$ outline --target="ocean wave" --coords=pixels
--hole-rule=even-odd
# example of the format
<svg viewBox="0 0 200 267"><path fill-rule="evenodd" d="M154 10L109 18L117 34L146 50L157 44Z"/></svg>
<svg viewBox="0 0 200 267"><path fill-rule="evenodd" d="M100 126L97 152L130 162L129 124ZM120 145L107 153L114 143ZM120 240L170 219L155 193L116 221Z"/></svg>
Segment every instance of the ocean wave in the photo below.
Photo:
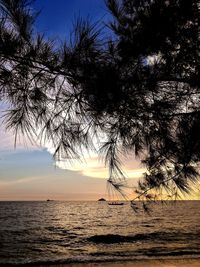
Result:
<svg viewBox="0 0 200 267"><path fill-rule="evenodd" d="M199 220L200 216L199 202L179 202L176 209L163 210L158 209L151 216L137 217L132 215L132 210L128 210L117 212L113 208L110 214L110 208L105 204L101 211L97 210L97 204L88 203L87 205L73 204L68 203L66 208L62 202L57 204L58 208L61 212L52 215L52 211L46 203L34 203L21 205L20 203L11 203L4 208L5 204L0 202L0 213L9 215L16 209L19 220L14 219L6 220L0 220L0 266L4 267L11 266L42 266L63 265L71 263L92 263L106 261L115 262L120 261L154 259L179 259L200 258L200 227ZM74 213L73 217L68 218L68 213ZM55 218L59 219L59 223L54 221ZM75 213L75 207L77 207L77 213ZM41 215L45 212L45 217ZM88 212L87 218L84 216Z"/></svg>
<svg viewBox="0 0 200 267"><path fill-rule="evenodd" d="M199 240L200 238L200 234L199 232L195 233L190 233L170 232L157 232L145 233L143 234L141 233L133 235L127 235L129 236L123 235L114 234L96 235L91 236L86 240L97 244L103 243L105 244L120 243L127 243L140 241L157 240L167 242L165 241L188 240L195 239Z"/></svg>
<svg viewBox="0 0 200 267"><path fill-rule="evenodd" d="M78 258L74 259L74 258L65 259L51 260L46 261L46 260L26 262L14 263L15 262L4 263L0 263L0 267L20 267L18 266L25 267L46 266L61 265L76 264L87 263L91 263L95 265L99 263L112 262L126 262L135 260L140 261L151 259L163 260L166 259L177 259L175 260L182 259L180 260L189 259L200 259L200 254L196 252L196 253L192 251L175 251L174 253L172 252L158 254L146 256L132 255L121 256L112 254L113 255L108 256L101 253L100 254L101 257L88 258L82 257L84 258Z"/></svg>
<svg viewBox="0 0 200 267"><path fill-rule="evenodd" d="M190 256L193 255L199 255L200 257L200 249L196 248L195 249L191 249L187 248L187 249L174 250L170 251L154 251L156 250L152 251L150 250L147 252L146 253L147 256L153 256L153 257L157 256L161 257L168 256L166 257L173 256L182 256L180 257L190 255Z"/></svg>

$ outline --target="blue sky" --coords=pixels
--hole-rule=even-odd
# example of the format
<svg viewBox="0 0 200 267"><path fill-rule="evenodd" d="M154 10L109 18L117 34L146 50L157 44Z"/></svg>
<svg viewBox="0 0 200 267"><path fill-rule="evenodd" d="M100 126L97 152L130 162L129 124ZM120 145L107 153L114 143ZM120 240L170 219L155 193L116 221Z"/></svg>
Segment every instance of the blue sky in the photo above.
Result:
<svg viewBox="0 0 200 267"><path fill-rule="evenodd" d="M26 148L23 141L18 143L17 149L14 149L14 139L11 132L6 132L2 124L0 130L0 200L43 200L48 198L73 200L88 199L96 199L100 197L104 197L106 192L106 180L101 178L107 178L107 170L101 165L99 165L97 157L88 158L87 162L82 166L73 167L65 171L61 163L56 165L60 167L56 167L51 155L46 148L28 145ZM36 30L48 36L58 38L62 41L69 38L69 34L72 29L72 23L75 17L79 16L84 17L88 16L94 21L108 20L109 17L103 0L36 0L32 9L38 10L42 10L36 22ZM128 161L127 166L127 170L131 177L136 177L141 175L141 169L135 161ZM136 173L132 173L133 165L136 169Z"/></svg>
<svg viewBox="0 0 200 267"><path fill-rule="evenodd" d="M49 36L56 37L62 40L68 39L71 31L73 27L72 27L75 17L79 16L85 18L89 17L92 21L96 22L97 21L101 21L106 20L109 16L105 5L104 0L56 0L58 1L52 0L36 0L34 6L35 10L41 10L41 13L38 18L36 22L37 30L42 32Z"/></svg>

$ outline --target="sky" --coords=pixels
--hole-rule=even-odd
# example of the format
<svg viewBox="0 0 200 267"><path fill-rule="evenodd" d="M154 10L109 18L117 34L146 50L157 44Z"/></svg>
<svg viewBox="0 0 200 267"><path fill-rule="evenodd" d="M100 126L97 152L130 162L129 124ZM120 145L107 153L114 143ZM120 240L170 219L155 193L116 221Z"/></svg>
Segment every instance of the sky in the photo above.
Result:
<svg viewBox="0 0 200 267"><path fill-rule="evenodd" d="M37 144L30 144L23 136L17 143L16 149L14 146L14 136L11 132L6 131L4 123L0 117L0 200L44 200L48 199L63 200L96 200L102 197L108 198L107 182L108 174L108 170L95 154L85 155L85 162L75 162L71 165L61 162L55 162L52 157L52 149L48 147L42 147ZM36 0L32 8L36 11L41 11L35 25L38 32L44 33L46 37L56 38L62 42L69 39L70 34L75 17L89 17L93 22L97 21L104 26L103 21L108 21L110 17L107 11L103 0ZM127 176L129 185L134 186L145 171L144 167L136 160L132 157L125 160L124 170ZM0 112L3 116L3 103L0 102Z"/></svg>
<svg viewBox="0 0 200 267"><path fill-rule="evenodd" d="M41 147L35 144L31 145L23 136L18 142L16 148L14 148L14 136L11 132L6 131L4 124L1 119L0 132L0 200L44 200L48 199L63 200L95 200L101 197L107 197L107 185L108 171L102 162L100 163L96 155L86 156L84 163L76 162L72 165L67 165L62 162L53 162L51 151L49 148ZM75 16L88 17L93 21L107 20L109 17L103 0L36 0L32 9L36 11L40 10L40 14L36 22L36 28L38 32L45 33L46 36L54 37L62 41L69 38ZM133 178L129 180L132 186L136 184L137 178L141 176L144 170L133 158L126 161L125 170L128 177ZM1 103L0 110L2 114L3 104Z"/></svg>
<svg viewBox="0 0 200 267"><path fill-rule="evenodd" d="M93 22L104 20L110 16L107 11L103 0L57 0L59 1L51 0L36 0L34 6L35 10L40 10L40 14L36 23L37 29L39 31L46 34L63 40L67 39L70 35L75 18L80 17L78 16L85 18L89 17Z"/></svg>

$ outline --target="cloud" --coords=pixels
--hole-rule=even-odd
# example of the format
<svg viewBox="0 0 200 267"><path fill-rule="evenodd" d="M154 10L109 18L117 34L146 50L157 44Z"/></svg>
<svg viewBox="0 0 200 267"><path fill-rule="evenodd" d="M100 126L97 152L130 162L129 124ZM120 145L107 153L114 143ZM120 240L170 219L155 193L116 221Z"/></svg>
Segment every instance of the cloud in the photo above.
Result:
<svg viewBox="0 0 200 267"><path fill-rule="evenodd" d="M56 166L62 169L70 170L79 172L81 175L89 177L100 178L108 179L109 175L108 167L101 161L99 160L98 156L93 153L93 156L88 156L84 158L84 161L72 160L70 162L65 160L57 161L55 163ZM132 158L128 158L124 161L124 165L122 166L124 173L125 174L127 178L141 178L143 174L146 170L145 168L141 167L139 161Z"/></svg>
<svg viewBox="0 0 200 267"><path fill-rule="evenodd" d="M78 160L74 160L66 161L67 160L56 161L55 164L58 167L62 169L76 171L80 173L81 175L90 177L99 178L108 178L108 171L107 169L102 162L99 161L97 156L90 156L92 157L87 156L86 158L85 156L83 161Z"/></svg>
<svg viewBox="0 0 200 267"><path fill-rule="evenodd" d="M99 133L99 139L93 137L93 142L94 148L93 150L89 150L82 148L81 153L83 155L82 158L74 159L70 159L60 158L59 160L55 160L55 166L61 169L66 170L77 171L80 175L90 177L96 178L100 178L109 179L109 168L103 160L99 158L97 151L99 151L102 144L106 141L106 137L103 133ZM141 178L146 170L145 168L141 166L140 161L135 159L133 155L129 155L123 156L122 154L121 158L122 164L122 168L126 177L132 179L132 178L136 179ZM53 155L55 151L55 149L51 143L46 143L44 145L49 153Z"/></svg>
<svg viewBox="0 0 200 267"><path fill-rule="evenodd" d="M162 58L162 57L161 53L157 53L159 54L150 55L152 56L147 56L145 60L146 62L145 61L146 64L151 66L154 65L159 62Z"/></svg>
<svg viewBox="0 0 200 267"><path fill-rule="evenodd" d="M0 185L1 189L2 187L11 186L19 184L23 184L28 183L39 180L41 180L42 177L37 176L35 177L28 177L15 180L6 180L0 181Z"/></svg>
<svg viewBox="0 0 200 267"><path fill-rule="evenodd" d="M97 153L85 151L83 151L84 159L80 160L65 160L61 159L60 161L55 161L54 165L60 169L74 171L78 173L83 176L91 177L96 178L101 178L108 179L109 175L108 167L103 162L99 160ZM41 150L45 148L47 149L48 153L53 154L55 149L53 147L50 143L45 143L43 142L42 146L36 145L38 144L33 144L23 136L19 136L17 140L16 149L15 151L15 138L14 134L10 131L6 131L5 127L1 122L0 135L0 145L1 159L4 154L1 152L14 153L12 154L22 151ZM128 178L140 178L145 171L145 169L140 166L138 161L134 159L129 159L125 158L127 159L123 159L124 164L123 168L125 173ZM98 150L99 144L96 139L95 144L96 150ZM102 142L106 138L102 136ZM1 106L0 111L2 111Z"/></svg>

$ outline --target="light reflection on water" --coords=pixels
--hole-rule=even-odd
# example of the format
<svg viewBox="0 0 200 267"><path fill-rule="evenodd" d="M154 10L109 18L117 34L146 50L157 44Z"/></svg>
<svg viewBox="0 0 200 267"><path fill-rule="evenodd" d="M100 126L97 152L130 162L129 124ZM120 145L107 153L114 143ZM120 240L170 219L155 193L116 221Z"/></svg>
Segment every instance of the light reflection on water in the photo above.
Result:
<svg viewBox="0 0 200 267"><path fill-rule="evenodd" d="M135 214L128 203L123 206L110 206L103 202L0 202L0 263L19 263L45 261L55 261L59 260L68 261L96 261L100 259L110 260L125 259L133 259L161 257L200 257L200 227L199 220L200 218L199 201L185 201L177 202L175 205L169 204L165 206L158 204L154 206L152 214L148 215L141 211L139 214Z"/></svg>

